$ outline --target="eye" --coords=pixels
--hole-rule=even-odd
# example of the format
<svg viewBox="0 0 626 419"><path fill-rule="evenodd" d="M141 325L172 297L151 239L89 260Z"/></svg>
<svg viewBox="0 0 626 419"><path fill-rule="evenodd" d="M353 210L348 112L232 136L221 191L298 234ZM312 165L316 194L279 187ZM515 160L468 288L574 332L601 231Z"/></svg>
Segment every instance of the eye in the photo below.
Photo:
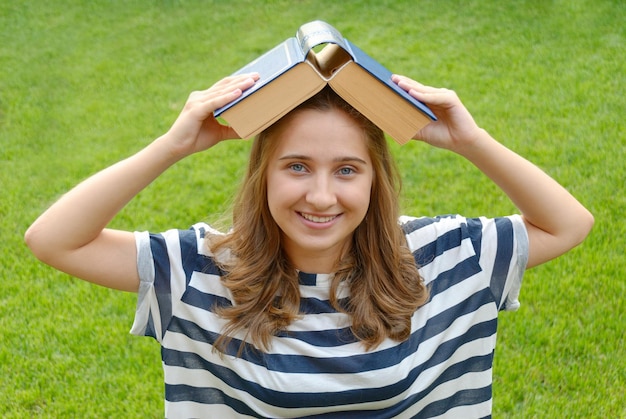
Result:
<svg viewBox="0 0 626 419"><path fill-rule="evenodd" d="M303 172L306 170L304 165L303 165L299 163L294 163L289 166L289 169L295 172Z"/></svg>
<svg viewBox="0 0 626 419"><path fill-rule="evenodd" d="M348 176L354 174L355 172L354 168L350 167L343 167L339 169L338 173L342 176Z"/></svg>

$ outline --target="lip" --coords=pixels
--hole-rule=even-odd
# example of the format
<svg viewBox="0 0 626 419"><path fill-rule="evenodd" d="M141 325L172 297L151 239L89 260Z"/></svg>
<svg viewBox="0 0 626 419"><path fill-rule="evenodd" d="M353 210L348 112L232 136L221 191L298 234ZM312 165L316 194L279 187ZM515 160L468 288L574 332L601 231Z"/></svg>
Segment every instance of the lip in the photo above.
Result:
<svg viewBox="0 0 626 419"><path fill-rule="evenodd" d="M314 228L324 228L328 227L332 225L337 221L341 214L324 215L322 214L315 214L300 212L296 212L302 221L308 226Z"/></svg>

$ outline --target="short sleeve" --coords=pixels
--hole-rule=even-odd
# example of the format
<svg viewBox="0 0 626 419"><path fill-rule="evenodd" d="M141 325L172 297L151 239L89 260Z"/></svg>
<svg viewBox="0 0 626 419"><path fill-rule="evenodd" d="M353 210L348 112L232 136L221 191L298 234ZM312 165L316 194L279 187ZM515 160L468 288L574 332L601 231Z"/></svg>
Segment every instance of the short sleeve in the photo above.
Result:
<svg viewBox="0 0 626 419"><path fill-rule="evenodd" d="M170 230L163 233L155 234L144 232L135 233L137 252L137 266L140 279L136 314L131 333L139 335L150 336L161 342L172 316L173 308L173 302L177 301L184 292L187 282L187 273L183 261L184 256L197 254L197 231L191 230Z"/></svg>
<svg viewBox="0 0 626 419"><path fill-rule="evenodd" d="M156 275L154 259L152 251L151 240L152 235L147 232L135 232L135 238L137 250L137 267L140 279L136 312L134 322L130 332L132 334L153 337L159 341L163 333L161 321L155 322L155 313L159 321L161 318L159 304L159 300L155 286Z"/></svg>
<svg viewBox="0 0 626 419"><path fill-rule="evenodd" d="M135 237L137 252L137 265L140 281L135 319L131 330L132 334L152 337L161 343L175 312L180 309L181 301L188 287L194 272L214 271L216 268L205 247L205 236L208 232L212 234L217 232L204 223L199 223L186 230L178 230L174 229L161 233L136 232Z"/></svg>
<svg viewBox="0 0 626 419"><path fill-rule="evenodd" d="M437 280L437 286L445 288L469 278L479 279L482 287L488 287L498 310L515 310L520 307L518 299L521 287L522 278L526 268L528 257L528 237L522 218L518 215L495 218L467 218L455 215L430 218L424 217L420 218L402 217L400 221L405 232L408 244L427 283ZM442 278L447 278L445 283L440 282Z"/></svg>
<svg viewBox="0 0 626 419"><path fill-rule="evenodd" d="M477 218L468 220L468 225L472 239L475 243L481 267L488 275L490 279L490 289L500 310L514 311L520 307L519 298L523 276L527 265L528 257L528 235L522 219L518 214L509 217L495 218Z"/></svg>

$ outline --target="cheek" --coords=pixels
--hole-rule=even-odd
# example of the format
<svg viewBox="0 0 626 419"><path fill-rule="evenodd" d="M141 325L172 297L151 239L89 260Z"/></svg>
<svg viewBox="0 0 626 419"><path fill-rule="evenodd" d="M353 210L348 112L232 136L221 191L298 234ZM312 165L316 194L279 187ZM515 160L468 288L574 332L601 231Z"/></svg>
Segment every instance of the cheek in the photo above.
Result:
<svg viewBox="0 0 626 419"><path fill-rule="evenodd" d="M280 195L279 191L281 183L277 178L276 174L270 172L267 174L266 181L267 197L268 205L271 209L273 207L276 200Z"/></svg>
<svg viewBox="0 0 626 419"><path fill-rule="evenodd" d="M353 211L357 212L364 217L368 210L370 204L372 188L370 182L363 182L360 186L353 185L345 189L341 195L343 198L343 205L351 207Z"/></svg>
<svg viewBox="0 0 626 419"><path fill-rule="evenodd" d="M268 186L267 199L267 203L270 213L275 220L276 216L276 212L280 206L279 201L280 203L280 193L274 188L269 187L269 184Z"/></svg>
<svg viewBox="0 0 626 419"><path fill-rule="evenodd" d="M273 177L268 177L267 190L267 200L269 209L273 216L279 211L291 205L296 199L297 192L294 186L290 183L288 179L281 178L280 176L275 176Z"/></svg>

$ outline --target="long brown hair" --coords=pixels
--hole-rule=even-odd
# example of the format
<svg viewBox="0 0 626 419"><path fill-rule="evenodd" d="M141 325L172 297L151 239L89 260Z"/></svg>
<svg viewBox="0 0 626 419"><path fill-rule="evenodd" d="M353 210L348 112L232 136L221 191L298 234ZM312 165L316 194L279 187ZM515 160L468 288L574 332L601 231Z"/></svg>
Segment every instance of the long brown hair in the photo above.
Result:
<svg viewBox="0 0 626 419"><path fill-rule="evenodd" d="M340 259L332 281L329 299L334 308L351 315L353 334L370 350L388 337L399 341L407 339L410 333L410 318L417 308L426 302L428 294L398 222L400 179L382 131L343 100L329 88L325 88L257 136L252 146L248 168L241 188L234 200L232 233L210 237L209 245L214 255L228 249L231 257L218 263L226 273L222 281L231 292L234 302L233 306L217 308L217 312L228 321L216 345L217 349L224 349L236 332L245 331L246 339L262 349L270 348L271 338L299 317L300 297L298 275L282 248L280 229L271 216L267 201L267 168L270 157L276 148L282 131L290 122L296 113L305 110L345 112L363 129L374 171L370 205L365 218L354 232L351 247ZM343 280L349 287L349 303L341 307L336 296L338 287Z"/></svg>

